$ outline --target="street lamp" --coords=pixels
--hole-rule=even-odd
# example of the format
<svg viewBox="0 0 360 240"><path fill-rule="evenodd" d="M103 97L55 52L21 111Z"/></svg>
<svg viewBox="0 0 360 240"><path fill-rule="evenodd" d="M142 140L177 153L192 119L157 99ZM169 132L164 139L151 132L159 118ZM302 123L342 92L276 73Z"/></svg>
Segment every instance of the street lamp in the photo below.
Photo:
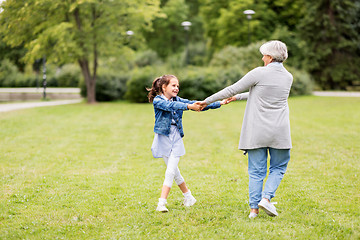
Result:
<svg viewBox="0 0 360 240"><path fill-rule="evenodd" d="M252 43L251 42L251 38L250 25L250 20L252 19L252 15L255 14L255 11L251 10L245 10L243 13L247 16L248 22L248 44Z"/></svg>
<svg viewBox="0 0 360 240"><path fill-rule="evenodd" d="M130 30L125 33L130 37L135 34L134 33L134 32Z"/></svg>
<svg viewBox="0 0 360 240"><path fill-rule="evenodd" d="M47 84L46 77L47 79L46 72L46 56L44 56L43 59L43 100L46 100L46 90Z"/></svg>
<svg viewBox="0 0 360 240"><path fill-rule="evenodd" d="M189 61L188 46L189 38L189 34L190 26L192 25L191 22L187 21L185 21L180 24L183 26L185 31L186 31L186 55L185 57L186 61L186 65L188 65Z"/></svg>

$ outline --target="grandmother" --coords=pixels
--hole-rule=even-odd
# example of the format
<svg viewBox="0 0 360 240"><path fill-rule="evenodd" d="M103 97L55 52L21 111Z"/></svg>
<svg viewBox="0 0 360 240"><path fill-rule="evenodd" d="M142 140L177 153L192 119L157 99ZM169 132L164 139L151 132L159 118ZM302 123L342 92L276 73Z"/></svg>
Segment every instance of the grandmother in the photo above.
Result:
<svg viewBox="0 0 360 240"><path fill-rule="evenodd" d="M216 101L227 98L228 102L239 100L247 100L239 144L239 149L244 150L248 155L249 191L249 204L251 208L249 218L255 218L259 213L259 206L267 214L271 216L278 216L275 206L269 201L274 197L277 189L286 171L290 156L291 143L288 99L293 79L292 75L284 68L283 63L288 57L287 48L283 42L275 40L267 42L260 47L260 51L263 57L264 66L256 68L247 73L244 77L234 84L212 95L199 103L204 107ZM263 189L263 182L267 174L267 161L268 153L270 156L270 165L268 178ZM242 93L247 90L248 92Z"/></svg>

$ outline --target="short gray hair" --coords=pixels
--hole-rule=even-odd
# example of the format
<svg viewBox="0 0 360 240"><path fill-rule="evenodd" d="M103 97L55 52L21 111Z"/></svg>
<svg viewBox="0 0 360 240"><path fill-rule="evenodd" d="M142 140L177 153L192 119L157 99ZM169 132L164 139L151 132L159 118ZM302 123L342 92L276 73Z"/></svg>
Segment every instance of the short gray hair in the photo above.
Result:
<svg viewBox="0 0 360 240"><path fill-rule="evenodd" d="M260 50L261 54L266 55L268 55L272 57L274 61L278 62L282 62L286 60L288 57L287 47L286 47L285 43L282 42L277 40L273 40L265 43L261 46L259 50Z"/></svg>

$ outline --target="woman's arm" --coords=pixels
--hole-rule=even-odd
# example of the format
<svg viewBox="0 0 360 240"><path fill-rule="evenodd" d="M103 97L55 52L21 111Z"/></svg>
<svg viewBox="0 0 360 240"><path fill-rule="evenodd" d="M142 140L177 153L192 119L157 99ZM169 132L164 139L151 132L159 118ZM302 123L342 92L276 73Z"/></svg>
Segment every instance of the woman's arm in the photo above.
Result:
<svg viewBox="0 0 360 240"><path fill-rule="evenodd" d="M232 85L228 87L227 87L205 99L206 104L210 104L216 101L228 98L236 95L237 94L242 92L257 84L259 77L256 75L258 75L257 70L259 68L255 68L244 76L244 77Z"/></svg>

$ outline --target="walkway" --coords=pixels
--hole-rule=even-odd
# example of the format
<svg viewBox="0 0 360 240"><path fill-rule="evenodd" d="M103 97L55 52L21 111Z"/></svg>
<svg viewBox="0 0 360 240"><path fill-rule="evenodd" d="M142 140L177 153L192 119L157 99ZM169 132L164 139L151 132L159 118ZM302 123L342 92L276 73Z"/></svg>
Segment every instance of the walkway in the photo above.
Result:
<svg viewBox="0 0 360 240"><path fill-rule="evenodd" d="M22 109L37 107L42 107L60 105L69 104L73 104L82 102L82 99L75 99L73 100L67 100L51 101L45 102L47 101L39 102L30 102L14 103L0 104L0 112L4 112Z"/></svg>

